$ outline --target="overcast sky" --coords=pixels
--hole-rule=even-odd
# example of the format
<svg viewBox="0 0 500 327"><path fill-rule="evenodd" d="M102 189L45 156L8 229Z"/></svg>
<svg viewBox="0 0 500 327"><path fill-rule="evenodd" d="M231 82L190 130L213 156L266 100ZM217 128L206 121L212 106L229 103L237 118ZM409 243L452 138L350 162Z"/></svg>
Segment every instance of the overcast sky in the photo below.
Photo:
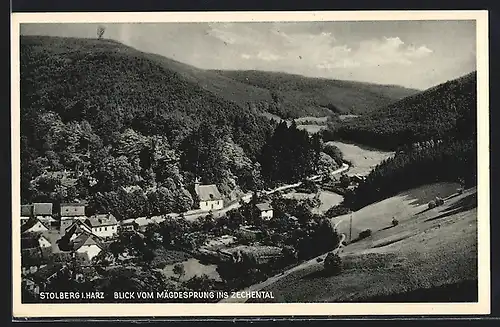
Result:
<svg viewBox="0 0 500 327"><path fill-rule="evenodd" d="M424 89L476 70L476 42L474 21L380 21L372 22L224 23L185 23L101 24L106 27L105 38L112 38L143 51L157 53L204 69L231 69L281 71L309 76L364 81L385 84L395 84L413 88ZM97 24L22 24L20 34L84 37L96 37Z"/></svg>

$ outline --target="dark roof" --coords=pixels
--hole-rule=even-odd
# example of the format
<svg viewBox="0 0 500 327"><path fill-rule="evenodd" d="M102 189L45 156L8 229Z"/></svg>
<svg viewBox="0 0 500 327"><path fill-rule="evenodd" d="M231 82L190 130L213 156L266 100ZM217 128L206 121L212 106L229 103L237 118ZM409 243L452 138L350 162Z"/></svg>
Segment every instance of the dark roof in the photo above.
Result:
<svg viewBox="0 0 500 327"><path fill-rule="evenodd" d="M33 214L33 205L29 204L27 205L21 205L21 216L32 216Z"/></svg>
<svg viewBox="0 0 500 327"><path fill-rule="evenodd" d="M47 228L41 221L34 217L31 218L27 220L29 221L25 221L27 222L21 226L21 233L23 233L30 229L34 226L39 222L45 227Z"/></svg>
<svg viewBox="0 0 500 327"><path fill-rule="evenodd" d="M61 207L66 206L86 206L87 204L87 202L82 201L82 202L66 203L61 203L60 205Z"/></svg>
<svg viewBox="0 0 500 327"><path fill-rule="evenodd" d="M93 227L97 227L104 226L114 225L118 223L116 219L112 214L108 213L109 214L100 214L94 215L87 219L86 222L89 225Z"/></svg>
<svg viewBox="0 0 500 327"><path fill-rule="evenodd" d="M216 185L212 184L210 185L196 185L195 187L195 191L201 201L219 200L223 199Z"/></svg>
<svg viewBox="0 0 500 327"><path fill-rule="evenodd" d="M133 218L129 218L131 219L126 219L121 221L121 225L129 225L136 224L135 219Z"/></svg>
<svg viewBox="0 0 500 327"><path fill-rule="evenodd" d="M77 236L73 241L74 246L73 248L74 250L78 250L80 248L85 245L95 245L99 246L102 250L103 246L101 242L97 236L85 232Z"/></svg>
<svg viewBox="0 0 500 327"><path fill-rule="evenodd" d="M34 203L33 206L34 206L33 211L34 215L52 215L52 207L53 207L52 203Z"/></svg>
<svg viewBox="0 0 500 327"><path fill-rule="evenodd" d="M79 220L75 220L71 225L67 227L65 231L65 235L67 235L71 238L72 234L79 234L91 229L81 221ZM86 229L83 227L87 227L87 229Z"/></svg>
<svg viewBox="0 0 500 327"><path fill-rule="evenodd" d="M264 211L271 210L273 209L271 205L270 204L270 203L265 202L267 203L260 203L256 204L256 206L260 211Z"/></svg>

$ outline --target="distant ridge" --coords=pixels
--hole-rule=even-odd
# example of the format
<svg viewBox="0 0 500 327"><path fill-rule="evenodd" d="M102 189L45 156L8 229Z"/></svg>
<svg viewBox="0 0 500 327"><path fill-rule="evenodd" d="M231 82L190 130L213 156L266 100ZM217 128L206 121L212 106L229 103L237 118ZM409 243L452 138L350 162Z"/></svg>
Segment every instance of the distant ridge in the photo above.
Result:
<svg viewBox="0 0 500 327"><path fill-rule="evenodd" d="M319 116L323 113L333 112L343 114L362 114L374 111L404 97L418 93L418 90L392 85L382 85L365 82L339 80L316 77L308 77L296 74L251 70L242 71L230 70L212 70L218 74L228 77L239 82L264 89L269 90L274 99L278 99L284 105L275 112L270 112L282 117L287 115L294 118L307 115ZM280 109L287 110L286 108L303 108L286 111L279 111Z"/></svg>
<svg viewBox="0 0 500 327"><path fill-rule="evenodd" d="M249 107L255 110L272 113L284 118L297 118L305 116L323 116L338 113L362 114L376 110L404 97L417 93L419 91L393 85L380 85L369 83L307 77L301 75L260 71L228 71L200 69L160 55L142 52L131 47L114 40L106 39L101 40L42 36L22 36L22 40L37 40L48 45L75 51L89 45L97 46L100 50L132 55L161 65L162 69L177 73L185 81L196 84L200 87L216 96L235 103L241 107Z"/></svg>
<svg viewBox="0 0 500 327"><path fill-rule="evenodd" d="M382 149L393 149L406 144L434 139L442 139L452 135L459 138L475 138L476 132L477 98L476 94L477 82L477 72L475 71L458 78L435 86L391 104L384 108L345 122L326 133L331 138L340 138Z"/></svg>

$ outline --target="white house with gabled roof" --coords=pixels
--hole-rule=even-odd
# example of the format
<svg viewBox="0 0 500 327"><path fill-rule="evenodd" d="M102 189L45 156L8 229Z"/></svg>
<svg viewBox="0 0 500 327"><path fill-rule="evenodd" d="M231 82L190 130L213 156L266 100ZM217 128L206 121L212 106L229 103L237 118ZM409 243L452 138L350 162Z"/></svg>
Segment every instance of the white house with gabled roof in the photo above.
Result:
<svg viewBox="0 0 500 327"><path fill-rule="evenodd" d="M99 237L104 238L111 238L115 237L118 233L118 222L114 216L110 213L106 214L97 214L90 217L86 219L85 223L91 228L93 234Z"/></svg>
<svg viewBox="0 0 500 327"><path fill-rule="evenodd" d="M195 192L198 197L199 201L199 209L203 211L211 211L223 209L224 205L223 197L215 184L204 185L200 185L198 179L195 183Z"/></svg>

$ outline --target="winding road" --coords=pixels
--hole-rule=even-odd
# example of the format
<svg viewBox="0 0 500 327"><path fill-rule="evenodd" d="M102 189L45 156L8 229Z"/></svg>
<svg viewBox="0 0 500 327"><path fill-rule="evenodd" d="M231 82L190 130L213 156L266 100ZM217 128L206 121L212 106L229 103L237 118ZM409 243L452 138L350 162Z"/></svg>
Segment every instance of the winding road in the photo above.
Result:
<svg viewBox="0 0 500 327"><path fill-rule="evenodd" d="M183 215L185 219L189 221L193 221L208 214L208 211L195 210L191 210L181 214L177 213L173 213L167 214L163 216L156 216L146 220L144 220L148 223L158 223L165 220L164 216L172 217L173 218L177 218ZM222 209L211 212L215 218L221 217L229 211L241 207L241 200L248 203L251 199L253 194L254 193L250 192L244 195L237 201L233 202ZM269 190L263 192L268 195L281 191L293 188L300 186L303 182L297 182L297 183L285 185ZM343 163L342 167L332 172L331 175L336 175L346 171L350 168L348 164ZM308 180L315 181L321 180L322 176L320 175L315 175L308 178ZM145 218L138 218L141 219Z"/></svg>

